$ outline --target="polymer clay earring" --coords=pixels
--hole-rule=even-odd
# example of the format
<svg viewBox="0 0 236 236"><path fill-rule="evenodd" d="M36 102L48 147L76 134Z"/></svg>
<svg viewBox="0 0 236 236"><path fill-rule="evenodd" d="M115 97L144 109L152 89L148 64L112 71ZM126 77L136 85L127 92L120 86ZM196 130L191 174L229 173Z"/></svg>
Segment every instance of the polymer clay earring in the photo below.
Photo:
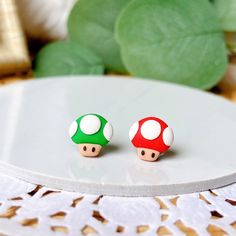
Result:
<svg viewBox="0 0 236 236"><path fill-rule="evenodd" d="M78 145L78 148L81 155L87 157L96 157L99 155L102 148L104 146L109 142L112 136L113 130L112 126L111 125L106 119L101 116L97 114L87 114L80 117L72 123L69 129L69 134L73 142Z"/></svg>
<svg viewBox="0 0 236 236"><path fill-rule="evenodd" d="M172 144L174 139L174 135L172 129L162 120L156 117L147 117L136 122L132 125L129 131L129 137L132 143L137 150L139 158L143 160L152 162L157 160L161 153L165 153L169 149Z"/></svg>

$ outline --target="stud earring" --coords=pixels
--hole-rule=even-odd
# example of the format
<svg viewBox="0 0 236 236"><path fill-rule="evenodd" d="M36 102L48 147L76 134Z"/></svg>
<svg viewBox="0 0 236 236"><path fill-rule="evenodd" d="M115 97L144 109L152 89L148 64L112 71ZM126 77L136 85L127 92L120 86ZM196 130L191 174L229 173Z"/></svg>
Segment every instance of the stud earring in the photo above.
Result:
<svg viewBox="0 0 236 236"><path fill-rule="evenodd" d="M174 136L172 129L162 120L158 118L154 117L149 117L142 119L132 125L129 131L129 137L132 143L137 150L139 158L143 160L152 162L157 160L160 155L165 152L169 149L173 142Z"/></svg>
<svg viewBox="0 0 236 236"><path fill-rule="evenodd" d="M99 156L100 153L103 146L104 146L109 142L111 138L113 133L113 129L111 125L106 119L101 116L97 114L87 114L80 117L71 124L69 130L69 134L73 142L78 145L78 148L81 155L87 157L95 157Z"/></svg>

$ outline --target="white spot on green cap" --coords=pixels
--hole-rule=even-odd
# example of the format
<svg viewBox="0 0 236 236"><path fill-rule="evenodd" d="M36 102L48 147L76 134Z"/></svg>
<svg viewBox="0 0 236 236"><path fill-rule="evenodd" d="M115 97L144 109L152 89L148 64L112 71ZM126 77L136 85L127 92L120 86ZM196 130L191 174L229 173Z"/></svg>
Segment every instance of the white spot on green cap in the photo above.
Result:
<svg viewBox="0 0 236 236"><path fill-rule="evenodd" d="M69 132L69 136L72 138L75 134L77 132L78 126L77 122L75 121L70 125Z"/></svg>
<svg viewBox="0 0 236 236"><path fill-rule="evenodd" d="M108 140L106 141L110 141L113 134L113 129L110 123L106 123L106 124L104 128L103 133L104 137Z"/></svg>
<svg viewBox="0 0 236 236"><path fill-rule="evenodd" d="M83 117L80 122L80 128L83 133L87 135L92 135L98 132L101 126L101 122L99 118L95 115L87 115Z"/></svg>

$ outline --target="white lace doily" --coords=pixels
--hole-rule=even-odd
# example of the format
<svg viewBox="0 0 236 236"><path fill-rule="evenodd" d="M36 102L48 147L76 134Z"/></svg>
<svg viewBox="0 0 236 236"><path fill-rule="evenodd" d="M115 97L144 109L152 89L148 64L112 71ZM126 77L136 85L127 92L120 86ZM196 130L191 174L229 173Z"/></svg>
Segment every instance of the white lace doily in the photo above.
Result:
<svg viewBox="0 0 236 236"><path fill-rule="evenodd" d="M54 190L24 182L24 181L1 175L0 178L0 235L20 235L29 236L38 235L42 236L53 235L125 235L129 236L134 235L229 235L236 235L236 184L225 187L220 189L197 193L178 196L173 196L149 198L128 198L88 195L77 193Z"/></svg>

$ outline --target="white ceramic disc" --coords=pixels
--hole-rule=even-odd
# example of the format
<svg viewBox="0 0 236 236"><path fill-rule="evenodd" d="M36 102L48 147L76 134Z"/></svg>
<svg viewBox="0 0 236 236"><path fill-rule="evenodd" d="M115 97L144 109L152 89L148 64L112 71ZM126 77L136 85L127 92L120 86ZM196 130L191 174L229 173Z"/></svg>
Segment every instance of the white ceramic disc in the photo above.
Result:
<svg viewBox="0 0 236 236"><path fill-rule="evenodd" d="M53 188L90 193L126 196L148 196L186 193L205 190L229 184L236 181L236 163L235 152L236 130L236 106L223 99L207 93L192 89L162 82L109 77L70 77L72 78L51 79L26 82L0 88L0 171L25 180ZM129 140L129 129L134 122L148 116L156 116L161 118L174 130L175 140L172 148L155 163L145 162L137 158L136 152ZM68 131L71 123L80 116L89 113L97 113L105 117L112 125L114 129L114 135L109 144L104 148L100 158L85 158L80 156L75 145L69 138Z"/></svg>

